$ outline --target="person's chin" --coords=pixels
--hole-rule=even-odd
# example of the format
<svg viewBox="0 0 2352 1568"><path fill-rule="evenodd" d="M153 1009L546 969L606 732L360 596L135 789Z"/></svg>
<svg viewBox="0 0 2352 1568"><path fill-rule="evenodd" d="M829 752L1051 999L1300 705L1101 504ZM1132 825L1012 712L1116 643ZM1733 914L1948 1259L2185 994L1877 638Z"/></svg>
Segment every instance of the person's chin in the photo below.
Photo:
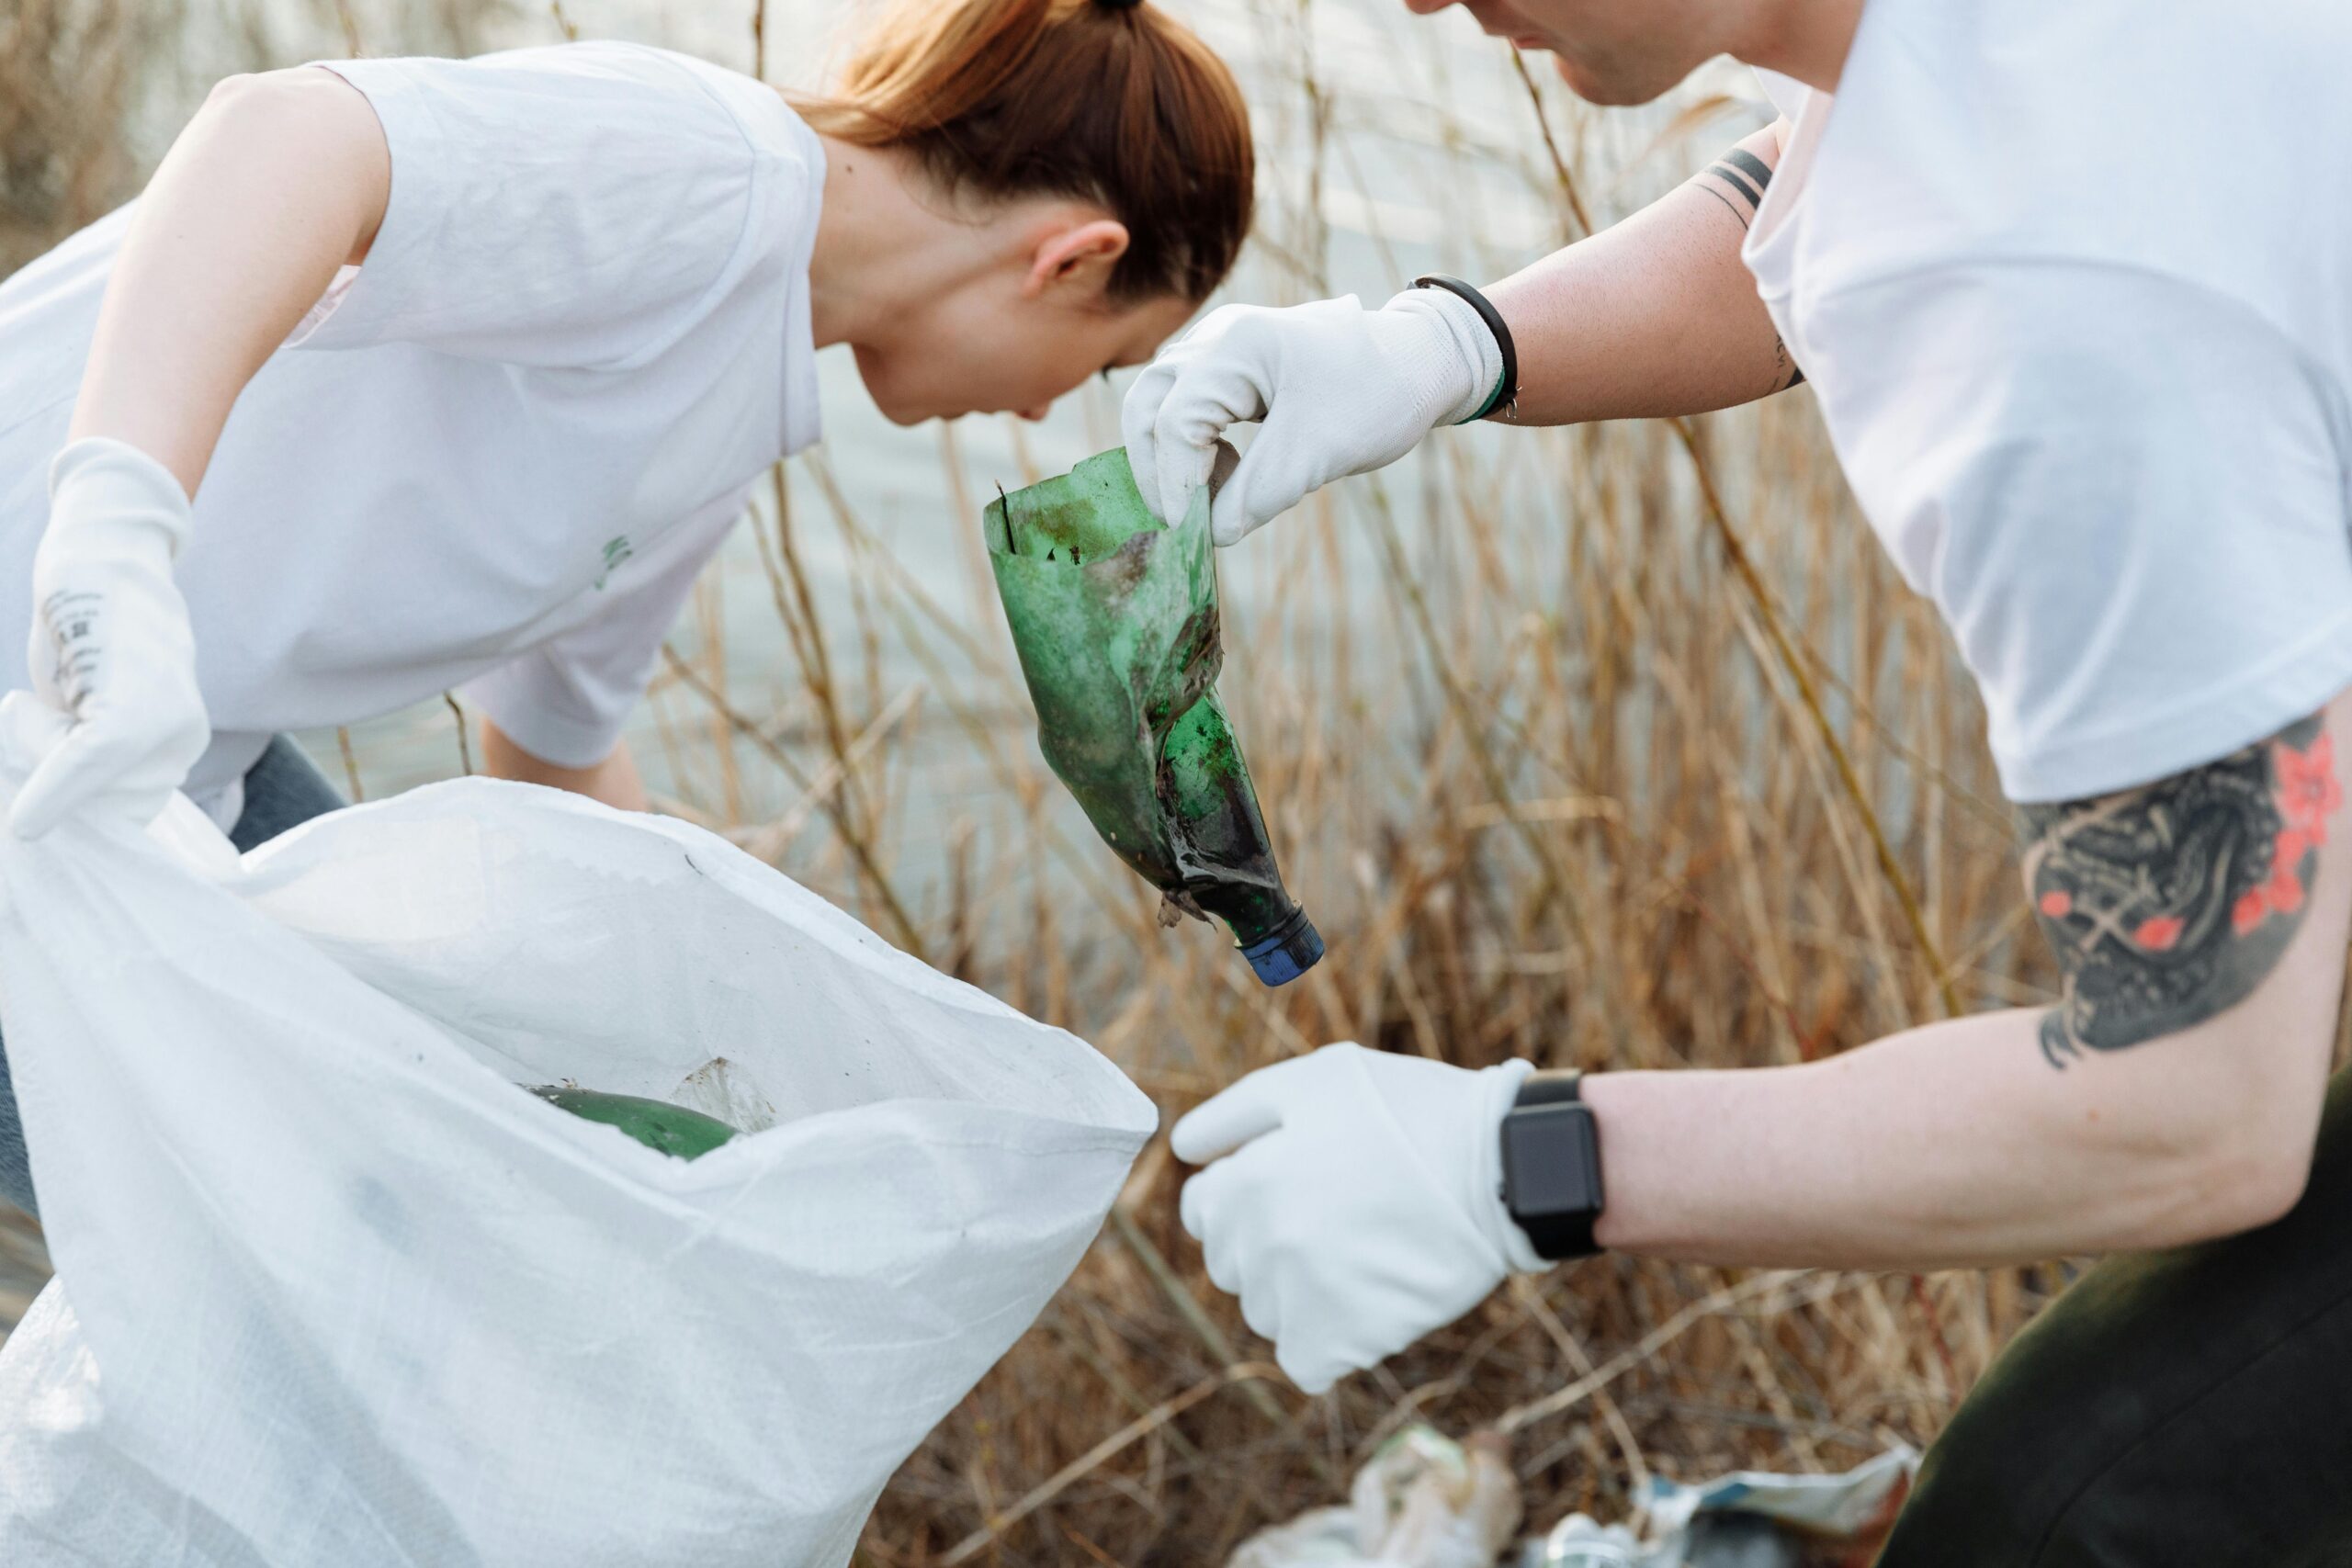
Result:
<svg viewBox="0 0 2352 1568"><path fill-rule="evenodd" d="M914 426L936 418L955 418L958 411L946 411L927 400L876 391L870 385L868 389L876 405L889 422L902 427Z"/></svg>
<svg viewBox="0 0 2352 1568"><path fill-rule="evenodd" d="M1602 107L1630 107L1651 103L1677 84L1671 81L1660 83L1595 73L1565 54L1554 54L1555 71L1573 93L1589 103Z"/></svg>

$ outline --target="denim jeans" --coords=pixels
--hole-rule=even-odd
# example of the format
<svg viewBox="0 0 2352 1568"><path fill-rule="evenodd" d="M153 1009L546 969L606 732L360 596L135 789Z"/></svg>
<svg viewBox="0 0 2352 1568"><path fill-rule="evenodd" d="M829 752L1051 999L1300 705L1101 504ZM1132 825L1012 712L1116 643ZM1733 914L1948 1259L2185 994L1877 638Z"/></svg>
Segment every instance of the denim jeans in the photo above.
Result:
<svg viewBox="0 0 2352 1568"><path fill-rule="evenodd" d="M240 851L248 851L305 821L345 805L343 799L289 737L277 736L245 777L243 809L230 837ZM0 1198L29 1213L38 1213L23 1127L8 1068L4 1041L0 1041Z"/></svg>

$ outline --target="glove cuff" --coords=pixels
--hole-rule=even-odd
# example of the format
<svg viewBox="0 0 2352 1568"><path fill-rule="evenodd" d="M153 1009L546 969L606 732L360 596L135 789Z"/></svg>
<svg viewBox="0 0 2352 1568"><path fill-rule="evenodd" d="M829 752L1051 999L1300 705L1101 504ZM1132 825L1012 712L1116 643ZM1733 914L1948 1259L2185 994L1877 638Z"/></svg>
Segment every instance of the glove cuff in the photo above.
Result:
<svg viewBox="0 0 2352 1568"><path fill-rule="evenodd" d="M1443 380L1442 404L1432 411L1435 425L1460 424L1472 419L1487 405L1503 374L1501 352L1493 333L1474 306L1459 296L1440 288L1413 288L1395 296L1383 310L1424 318L1433 333Z"/></svg>
<svg viewBox="0 0 2352 1568"><path fill-rule="evenodd" d="M1555 1265L1537 1253L1531 1239L1510 1216L1502 1198L1501 1124L1515 1102L1521 1085L1535 1070L1532 1062L1515 1060L1481 1071L1482 1108L1476 1122L1477 1146L1472 1168L1474 1172L1473 1211L1481 1230L1516 1273L1534 1274L1546 1272Z"/></svg>
<svg viewBox="0 0 2352 1568"><path fill-rule="evenodd" d="M118 528L127 525L152 530L174 559L192 532L190 499L174 475L149 454L127 443L108 437L86 437L65 446L50 468L50 534L72 533L100 523Z"/></svg>

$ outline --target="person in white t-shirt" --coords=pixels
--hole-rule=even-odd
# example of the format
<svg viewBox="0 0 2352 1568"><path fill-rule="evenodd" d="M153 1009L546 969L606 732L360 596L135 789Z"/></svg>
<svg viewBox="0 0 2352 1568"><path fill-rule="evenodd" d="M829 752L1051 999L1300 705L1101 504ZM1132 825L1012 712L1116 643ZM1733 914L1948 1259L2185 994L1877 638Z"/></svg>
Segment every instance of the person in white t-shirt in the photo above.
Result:
<svg viewBox="0 0 2352 1568"><path fill-rule="evenodd" d="M1317 1391L1461 1314L1511 1273L1599 1247L1724 1265L1922 1269L2111 1253L2017 1342L1937 1444L1884 1564L2352 1562L2344 1414L2352 1391L2352 1089L2329 1085L2352 896L2335 737L2352 719L2352 547L2345 460L2352 417L2351 8L2329 0L2141 6L2111 0L1465 0L1487 30L1552 53L1569 85L1596 103L1645 102L1720 52L1758 68L1785 118L1646 210L1482 291L1444 279L1368 310L1354 300L1216 310L1164 353L1126 400L1124 433L1145 496L1172 513L1207 473L1209 444L1238 422L1261 428L1212 505L1218 542L1234 543L1321 484L1392 461L1441 425L1486 416L1524 425L1695 412L1765 397L1808 377L1860 506L1908 581L1939 608L1983 693L1994 759L2020 815L2025 889L2065 974L2061 1003L1934 1022L1817 1064L1744 1070L1533 1076L1524 1061L1476 1071L1340 1044L1245 1077L1176 1126L1175 1152L1198 1164L1182 1205L1209 1269L1303 1387Z"/></svg>
<svg viewBox="0 0 2352 1568"><path fill-rule="evenodd" d="M988 410L1035 415L1090 375L1147 359L1227 275L1251 221L1253 156L1246 109L1231 73L1180 23L1135 0L898 0L858 38L832 98L793 105L763 83L662 50L589 42L477 58L341 61L224 82L180 136L141 197L0 283L0 689L18 688L5 716L43 756L7 809L11 830L36 837L70 814L100 810L144 823L183 785L243 848L338 802L283 732L356 722L453 689L478 716L487 770L641 808L644 795L619 733L691 584L773 463L819 439L815 351L847 343L873 400L901 423ZM32 1206L27 1156L0 1060L0 1198Z"/></svg>

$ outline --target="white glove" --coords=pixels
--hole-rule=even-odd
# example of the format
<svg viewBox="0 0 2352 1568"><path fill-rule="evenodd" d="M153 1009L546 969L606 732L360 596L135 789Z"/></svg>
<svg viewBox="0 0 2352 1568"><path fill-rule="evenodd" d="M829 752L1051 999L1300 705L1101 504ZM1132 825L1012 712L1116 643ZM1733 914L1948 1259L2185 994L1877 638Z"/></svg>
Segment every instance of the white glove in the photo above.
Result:
<svg viewBox="0 0 2352 1568"><path fill-rule="evenodd" d="M37 838L68 816L93 808L116 814L141 829L159 815L209 742L210 728L196 677L194 643L187 607L173 578L173 561L190 531L189 500L171 473L138 448L107 438L86 438L61 451L51 470L51 514L34 560L29 669L38 695L72 720L72 728L33 771L10 807L10 826L20 838Z"/></svg>
<svg viewBox="0 0 2352 1568"><path fill-rule="evenodd" d="M1500 349L1470 303L1442 288L1408 289L1379 310L1365 310L1352 296L1283 309L1231 305L1209 314L1148 367L1123 401L1122 427L1136 484L1145 502L1165 522L1182 520L1193 491L1208 479L1215 444L1233 423L1262 421L1262 428L1212 502L1212 534L1217 546L1229 546L1327 482L1393 463L1441 423L1461 423L1478 412L1501 378Z"/></svg>
<svg viewBox="0 0 2352 1568"><path fill-rule="evenodd" d="M1548 1268L1504 1208L1500 1194L1500 1125L1532 1065L1521 1061L1477 1071L1342 1043L1254 1073L1191 1112L1172 1129L1172 1152L1191 1163L1215 1162L1185 1185L1180 1207L1184 1227L1202 1243L1211 1280L1239 1298L1244 1320L1275 1345L1278 1363L1302 1390L1319 1393L1348 1372L1368 1367L1468 1312L1510 1273Z"/></svg>

